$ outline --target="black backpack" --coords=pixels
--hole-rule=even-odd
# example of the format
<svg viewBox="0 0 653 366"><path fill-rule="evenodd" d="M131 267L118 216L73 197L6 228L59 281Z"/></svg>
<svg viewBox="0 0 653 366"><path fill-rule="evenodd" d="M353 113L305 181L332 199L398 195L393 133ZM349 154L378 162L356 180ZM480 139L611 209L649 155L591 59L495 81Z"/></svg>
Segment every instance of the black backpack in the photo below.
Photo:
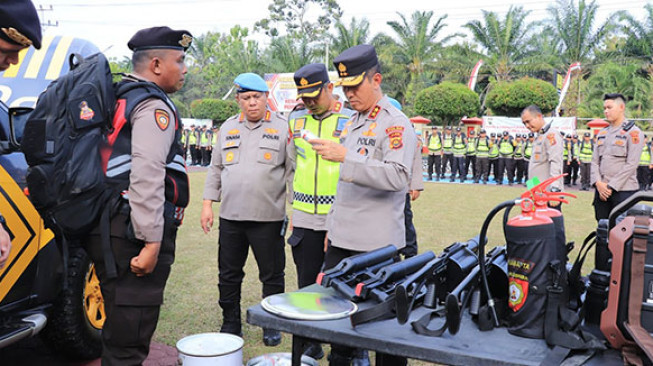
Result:
<svg viewBox="0 0 653 366"><path fill-rule="evenodd" d="M71 238L81 237L97 224L103 210L114 194L105 182L100 150L106 135L110 131L116 102L116 94L108 61L103 54L97 53L85 59L75 53L70 56L70 72L53 81L41 95L25 127L21 147L29 167L26 178L30 199L43 218L47 226Z"/></svg>

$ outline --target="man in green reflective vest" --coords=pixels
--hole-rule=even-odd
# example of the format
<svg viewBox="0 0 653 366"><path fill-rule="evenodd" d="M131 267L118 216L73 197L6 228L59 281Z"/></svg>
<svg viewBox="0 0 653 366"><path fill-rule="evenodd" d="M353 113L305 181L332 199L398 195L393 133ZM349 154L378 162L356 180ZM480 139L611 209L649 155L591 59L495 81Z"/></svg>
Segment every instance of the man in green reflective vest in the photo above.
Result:
<svg viewBox="0 0 653 366"><path fill-rule="evenodd" d="M591 164L594 145L589 132L585 132L583 136L583 140L580 142L579 157L581 168L580 166L581 184L581 190L585 191L589 191L590 187Z"/></svg>
<svg viewBox="0 0 653 366"><path fill-rule="evenodd" d="M190 131L188 128L184 128L182 133L181 136L181 141L183 148L183 155L185 162L187 158L188 147L188 143Z"/></svg>
<svg viewBox="0 0 653 366"><path fill-rule="evenodd" d="M305 65L294 73L294 79L298 94L306 108L295 111L289 117L289 127L293 134L290 154L295 170L292 187L293 194L292 233L288 240L296 267L298 288L314 284L323 264L326 232L326 217L335 198L339 174L339 163L322 159L313 149L305 137L312 135L317 138L338 142L343 129L353 112L345 107L333 97L333 85L330 81L325 65L320 63ZM311 342L304 348L304 353L316 359L324 357L320 344ZM376 133L371 129L366 133L370 136Z"/></svg>
<svg viewBox="0 0 653 366"><path fill-rule="evenodd" d="M514 176L514 162L513 155L515 148L515 144L512 137L508 131L503 131L502 137L498 143L499 151L498 169L497 184L499 185L503 184L503 178L504 170L507 174L509 186L513 184Z"/></svg>
<svg viewBox="0 0 653 366"><path fill-rule="evenodd" d="M524 159L524 149L525 145L524 140L526 136L525 134L517 133L515 139L515 147L513 156L516 174L516 183L521 184L523 179L525 175L524 166L525 168Z"/></svg>
<svg viewBox="0 0 653 366"><path fill-rule="evenodd" d="M189 133L188 142L190 147L191 161L191 165L196 165L197 163L197 149L198 141L196 127L195 125L191 125Z"/></svg>
<svg viewBox="0 0 653 366"><path fill-rule="evenodd" d="M579 158L580 144L578 140L578 136L575 132L572 137L570 148L570 172L571 184L575 186L577 185L577 182L580 164L579 163Z"/></svg>
<svg viewBox="0 0 653 366"><path fill-rule="evenodd" d="M438 181L443 177L442 166L443 145L442 140L442 136L438 130L438 126L434 126L431 133L428 136L426 140L426 145L428 149L428 174L429 180L433 180L434 167L435 169L435 180Z"/></svg>
<svg viewBox="0 0 653 366"><path fill-rule="evenodd" d="M490 135L490 151L488 155L489 161L489 166L488 171L492 173L494 181L498 182L497 178L498 176L498 165L499 151L497 135L494 131Z"/></svg>
<svg viewBox="0 0 653 366"><path fill-rule="evenodd" d="M462 184L465 179L464 172L465 154L467 149L466 145L467 141L465 135L460 127L456 127L456 133L453 139L452 150L454 159L454 163L452 169L450 181L454 183L457 173Z"/></svg>
<svg viewBox="0 0 653 366"><path fill-rule="evenodd" d="M478 183L481 179L483 184L487 184L489 173L489 154L492 143L490 139L489 139L485 130L481 128L479 136L476 140L476 156L477 170L474 177L474 183Z"/></svg>
<svg viewBox="0 0 653 366"><path fill-rule="evenodd" d="M472 177L477 184L478 182L477 176L476 153L476 144L478 139L475 135L475 130L472 129L469 133L469 137L468 137L466 154L465 159L465 165L464 176L466 177L469 171L470 163L472 167Z"/></svg>
<svg viewBox="0 0 653 366"><path fill-rule="evenodd" d="M443 149L442 169L440 179L444 179L444 175L446 174L448 164L452 174L454 170L453 142L452 127L447 125L444 129L444 133L442 137ZM453 179L453 173L451 178Z"/></svg>
<svg viewBox="0 0 653 366"><path fill-rule="evenodd" d="M649 180L650 182L649 171L649 167L651 164L651 143L647 135L644 135L644 146L641 153L639 163L637 170L637 179L639 186L639 190L642 191L648 190Z"/></svg>
<svg viewBox="0 0 653 366"><path fill-rule="evenodd" d="M527 136L527 140L525 144L524 151L524 164L525 176L524 180L528 182L529 176L529 165L532 154L534 141L534 134L533 132L529 132Z"/></svg>
<svg viewBox="0 0 653 366"><path fill-rule="evenodd" d="M571 160L572 148L571 139L572 135L569 134L564 135L563 146L563 173L567 174L564 178L564 184L567 186L571 185Z"/></svg>

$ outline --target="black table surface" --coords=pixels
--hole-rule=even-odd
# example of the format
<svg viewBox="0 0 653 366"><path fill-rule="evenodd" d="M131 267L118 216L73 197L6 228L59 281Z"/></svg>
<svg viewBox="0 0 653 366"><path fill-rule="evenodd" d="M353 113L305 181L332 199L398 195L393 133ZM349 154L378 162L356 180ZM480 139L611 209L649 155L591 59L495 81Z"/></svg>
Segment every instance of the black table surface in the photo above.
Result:
<svg viewBox="0 0 653 366"><path fill-rule="evenodd" d="M447 332L440 337L429 337L416 334L409 324L431 310L422 307L414 310L407 324L400 325L395 318L363 324L353 328L348 317L336 320L314 321L288 319L267 312L258 304L247 309L247 322L252 325L275 329L301 337L314 339L326 343L335 343L433 362L454 365L539 365L549 350L544 340L523 338L509 334L506 328L502 328L481 332L466 310L459 331L455 336ZM591 359L589 364L600 365L623 365L618 352L608 351ZM312 285L299 291L326 293L336 295L334 290L317 285ZM438 328L445 320L435 319L429 327ZM371 301L358 304L361 309L372 306Z"/></svg>

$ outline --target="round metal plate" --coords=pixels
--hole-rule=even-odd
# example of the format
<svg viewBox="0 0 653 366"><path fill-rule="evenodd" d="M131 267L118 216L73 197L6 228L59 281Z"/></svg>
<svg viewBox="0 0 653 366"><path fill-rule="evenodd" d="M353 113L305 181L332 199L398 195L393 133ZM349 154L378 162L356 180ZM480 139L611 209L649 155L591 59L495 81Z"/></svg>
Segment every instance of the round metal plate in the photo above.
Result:
<svg viewBox="0 0 653 366"><path fill-rule="evenodd" d="M307 320L328 320L344 318L357 311L357 305L347 300L334 296L310 292L292 292L272 295L265 298L261 303L263 309L273 314L290 319Z"/></svg>

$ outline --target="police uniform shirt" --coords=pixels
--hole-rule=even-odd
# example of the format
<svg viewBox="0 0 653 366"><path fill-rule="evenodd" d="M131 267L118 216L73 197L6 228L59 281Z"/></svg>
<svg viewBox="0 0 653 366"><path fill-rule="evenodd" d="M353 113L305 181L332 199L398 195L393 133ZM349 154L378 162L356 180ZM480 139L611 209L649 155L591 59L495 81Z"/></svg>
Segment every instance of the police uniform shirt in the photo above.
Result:
<svg viewBox="0 0 653 366"><path fill-rule="evenodd" d="M640 130L637 126L633 126L627 131L623 128L625 124L630 122L624 122L624 124L617 126L609 126L599 131L592 159L590 183L593 187L598 180L607 183L610 188L617 191L627 191L638 190L639 186L636 176L636 172L643 147L643 137Z"/></svg>
<svg viewBox="0 0 653 366"><path fill-rule="evenodd" d="M277 114L267 111L262 121L254 123L247 121L243 114L234 116L224 122L217 137L217 141L212 153L212 158L205 184L204 199L220 202L220 218L239 221L260 221L267 222L284 220L285 216L286 181L292 177L292 165L287 151L289 143L287 122Z"/></svg>
<svg viewBox="0 0 653 366"><path fill-rule="evenodd" d="M417 146L415 150L410 183L409 190L424 191L423 172L422 145L421 140L418 136L417 139Z"/></svg>
<svg viewBox="0 0 653 366"><path fill-rule="evenodd" d="M327 215L319 214L312 214L299 210L293 208L292 215L292 223L294 227L305 228L320 231L326 230L326 219ZM337 113L349 118L355 112L350 109L342 107L338 112L329 111L319 118L316 116L312 116L317 120L322 120L326 119L335 113ZM289 151L293 166L293 172L296 165L296 156L297 152L294 143L291 142ZM291 113L289 117L289 121L299 118L307 112L306 108ZM289 184L289 189L290 193L288 194L289 202L292 204L293 193L292 186L293 179L290 179ZM319 155L317 159L322 159ZM337 103L341 106L343 104Z"/></svg>
<svg viewBox="0 0 653 366"><path fill-rule="evenodd" d="M563 170L563 140L559 133L551 128L551 124L547 124L538 134L533 141L532 151L529 163L528 178L538 177L541 182L552 177L562 174ZM560 178L549 185L549 189L556 188L562 191L564 187Z"/></svg>
<svg viewBox="0 0 653 366"><path fill-rule="evenodd" d="M132 153L129 189L129 202L131 210L131 220L136 238L148 242L159 242L163 239L165 191L166 161L175 136L176 116L167 103L158 98L151 98L145 100L135 107L131 114L130 119L132 131L131 148ZM129 74L126 78L136 81L141 79Z"/></svg>
<svg viewBox="0 0 653 366"><path fill-rule="evenodd" d="M407 117L389 103L387 97L383 97L371 111L366 114L356 113L346 125L341 135L341 144L348 149L344 162L341 164L336 199L327 218L327 226L328 234L333 246L358 251L369 251L390 244L400 248L405 247L405 234L404 209L407 190L409 185L416 146L416 135Z"/></svg>

